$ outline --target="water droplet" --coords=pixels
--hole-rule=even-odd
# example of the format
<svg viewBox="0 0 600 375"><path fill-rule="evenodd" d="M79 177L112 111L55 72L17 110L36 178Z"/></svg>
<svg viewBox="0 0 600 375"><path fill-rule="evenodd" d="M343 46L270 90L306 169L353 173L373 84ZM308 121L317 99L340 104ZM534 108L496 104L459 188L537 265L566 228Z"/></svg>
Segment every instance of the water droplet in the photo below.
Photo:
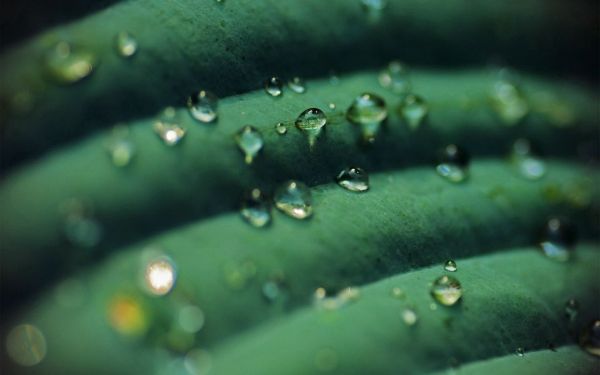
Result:
<svg viewBox="0 0 600 375"><path fill-rule="evenodd" d="M240 290L246 287L251 280L255 277L256 273L256 265L250 260L246 260L241 262L235 262L227 263L223 268L225 280L229 287L234 290Z"/></svg>
<svg viewBox="0 0 600 375"><path fill-rule="evenodd" d="M338 364L338 358L337 354L333 349L329 348L325 348L318 351L315 356L315 365L318 371L323 372L328 372L332 371L336 369Z"/></svg>
<svg viewBox="0 0 600 375"><path fill-rule="evenodd" d="M265 298L270 302L273 302L278 299L281 293L279 282L275 280L271 280L266 282L265 282L262 287L262 293Z"/></svg>
<svg viewBox="0 0 600 375"><path fill-rule="evenodd" d="M581 333L579 339L579 343L582 348L587 352L595 356L600 357L600 320L595 320L584 329Z"/></svg>
<svg viewBox="0 0 600 375"><path fill-rule="evenodd" d="M153 128L155 132L167 146L173 146L179 143L184 137L187 131L183 127L178 124L178 115L176 110L172 107L166 107L159 115L158 120L154 123Z"/></svg>
<svg viewBox="0 0 600 375"><path fill-rule="evenodd" d="M76 48L68 43L63 41L54 46L47 55L45 61L47 70L53 79L59 83L66 84L75 83L88 76L92 73L96 59L92 53Z"/></svg>
<svg viewBox="0 0 600 375"><path fill-rule="evenodd" d="M285 124L280 122L275 125L275 129L277 133L277 134L281 135L285 135L287 132L287 128Z"/></svg>
<svg viewBox="0 0 600 375"><path fill-rule="evenodd" d="M74 198L66 201L61 204L60 210L63 214L65 218L64 225L64 233L67 240L75 246L83 248L93 248L100 242L103 232L102 226L95 217L93 212L93 208L90 203L79 199Z"/></svg>
<svg viewBox="0 0 600 375"><path fill-rule="evenodd" d="M529 112L529 106L521 91L512 83L502 78L494 83L490 96L491 103L494 110L505 124L510 126L515 125L521 121Z"/></svg>
<svg viewBox="0 0 600 375"><path fill-rule="evenodd" d="M14 327L8 334L6 340L6 345L7 351L12 360L22 366L33 366L38 364L43 360L46 355L46 341L44 336L40 329L31 324L22 324Z"/></svg>
<svg viewBox="0 0 600 375"><path fill-rule="evenodd" d="M189 112L194 119L204 123L210 123L215 121L218 116L217 110L218 104L218 98L211 92L204 90L200 90L199 92L191 95L187 100L187 105Z"/></svg>
<svg viewBox="0 0 600 375"><path fill-rule="evenodd" d="M416 324L418 320L418 317L415 311L409 308L407 308L402 311L402 318L405 324L409 326L412 326Z"/></svg>
<svg viewBox="0 0 600 375"><path fill-rule="evenodd" d="M336 178L337 184L350 191L357 192L363 192L369 190L369 175L361 168L356 167L352 168L347 168L341 171Z"/></svg>
<svg viewBox="0 0 600 375"><path fill-rule="evenodd" d="M359 125L361 128L363 139L370 142L374 141L382 123L387 118L388 114L384 99L377 95L369 93L364 93L357 97L356 97L346 112L347 119L352 123Z"/></svg>
<svg viewBox="0 0 600 375"><path fill-rule="evenodd" d="M337 297L341 302L341 304L345 304L349 302L353 302L357 301L360 297L360 289L356 287L347 287L343 289L338 293Z"/></svg>
<svg viewBox="0 0 600 375"><path fill-rule="evenodd" d="M148 291L152 294L161 296L168 294L174 286L177 277L175 268L172 262L167 257L163 257L149 261L145 267L145 284Z"/></svg>
<svg viewBox="0 0 600 375"><path fill-rule="evenodd" d="M277 97L281 96L283 92L283 86L280 78L273 76L265 81L265 90L270 96Z"/></svg>
<svg viewBox="0 0 600 375"><path fill-rule="evenodd" d="M574 322L576 320L579 310L579 303L574 299L569 299L565 304L565 314L567 318L570 322Z"/></svg>
<svg viewBox="0 0 600 375"><path fill-rule="evenodd" d="M329 76L329 81L331 85L339 85L340 83L340 79L338 75L335 71L331 70Z"/></svg>
<svg viewBox="0 0 600 375"><path fill-rule="evenodd" d="M121 168L129 165L135 154L135 148L129 137L129 127L122 125L118 125L113 128L106 146L112 164L117 167Z"/></svg>
<svg viewBox="0 0 600 375"><path fill-rule="evenodd" d="M558 261L565 262L569 260L572 254L576 240L576 235L575 228L569 221L555 217L548 220L544 229L544 234L540 246L542 251L547 257Z"/></svg>
<svg viewBox="0 0 600 375"><path fill-rule="evenodd" d="M394 298L401 299L405 297L405 293L404 292L401 288L397 287L393 287L391 291L391 294Z"/></svg>
<svg viewBox="0 0 600 375"><path fill-rule="evenodd" d="M532 180L537 180L544 176L546 172L546 163L532 151L532 147L529 141L525 139L517 139L513 144L511 156L511 161L517 168L520 174L526 178Z"/></svg>
<svg viewBox="0 0 600 375"><path fill-rule="evenodd" d="M317 137L319 136L327 122L327 118L324 112L317 108L309 108L302 112L297 118L295 122L296 127L307 134L309 141L310 146L314 145Z"/></svg>
<svg viewBox="0 0 600 375"><path fill-rule="evenodd" d="M411 91L411 86L408 69L405 65L398 61L393 61L388 64L388 66L379 73L378 79L381 86L390 90L396 94L406 94Z"/></svg>
<svg viewBox="0 0 600 375"><path fill-rule="evenodd" d="M294 77L288 81L288 87L293 91L300 94L304 93L306 90L306 86L304 80L298 77Z"/></svg>
<svg viewBox="0 0 600 375"><path fill-rule="evenodd" d="M335 110L336 108L336 104L334 103L330 103L329 102L328 107L331 110Z"/></svg>
<svg viewBox="0 0 600 375"><path fill-rule="evenodd" d="M108 319L111 326L119 333L126 336L139 336L145 333L148 328L148 319L138 299L130 296L122 295L117 295L111 299L108 309Z"/></svg>
<svg viewBox="0 0 600 375"><path fill-rule="evenodd" d="M515 350L515 354L519 357L524 357L525 353L525 352L524 348L520 347L519 347Z"/></svg>
<svg viewBox="0 0 600 375"><path fill-rule="evenodd" d="M321 287L320 287L316 289L313 295L313 299L316 301L322 300L327 297L326 296L327 294L325 288Z"/></svg>
<svg viewBox="0 0 600 375"><path fill-rule="evenodd" d="M453 272L457 271L457 265L455 261L453 260L447 260L444 266L445 271Z"/></svg>
<svg viewBox="0 0 600 375"><path fill-rule="evenodd" d="M238 131L235 136L235 140L238 146L245 156L245 161L247 164L251 164L258 153L263 149L264 143L262 136L259 130L251 126L247 125Z"/></svg>
<svg viewBox="0 0 600 375"><path fill-rule="evenodd" d="M116 48L119 55L126 58L132 57L136 53L138 48L138 44L135 38L129 33L124 31L118 33L116 37Z"/></svg>
<svg viewBox="0 0 600 375"><path fill-rule="evenodd" d="M278 209L289 216L298 219L305 219L310 217L313 213L312 200L312 196L308 187L302 182L291 180L280 186L275 192L274 199L275 204Z"/></svg>
<svg viewBox="0 0 600 375"><path fill-rule="evenodd" d="M188 333L195 333L199 331L203 326L205 321L205 317L203 311L198 307L193 305L189 305L183 307L179 310L178 319L179 324L184 331Z"/></svg>
<svg viewBox="0 0 600 375"><path fill-rule="evenodd" d="M436 170L439 175L455 183L464 181L468 176L469 154L459 146L452 144L450 144L443 149L439 159L439 163L436 167Z"/></svg>
<svg viewBox="0 0 600 375"><path fill-rule="evenodd" d="M433 282L431 290L431 294L434 299L439 303L446 306L453 306L459 301L462 296L462 290L460 282L455 278L451 276L441 276Z"/></svg>
<svg viewBox="0 0 600 375"><path fill-rule="evenodd" d="M401 117L411 130L416 130L421 124L427 115L429 110L427 104L424 99L417 95L409 94L404 97L401 102L399 108L399 113Z"/></svg>
<svg viewBox="0 0 600 375"><path fill-rule="evenodd" d="M240 213L243 219L253 226L259 228L264 227L270 223L271 215L270 206L265 199L262 193L259 189L253 189L245 198L242 203L242 207Z"/></svg>

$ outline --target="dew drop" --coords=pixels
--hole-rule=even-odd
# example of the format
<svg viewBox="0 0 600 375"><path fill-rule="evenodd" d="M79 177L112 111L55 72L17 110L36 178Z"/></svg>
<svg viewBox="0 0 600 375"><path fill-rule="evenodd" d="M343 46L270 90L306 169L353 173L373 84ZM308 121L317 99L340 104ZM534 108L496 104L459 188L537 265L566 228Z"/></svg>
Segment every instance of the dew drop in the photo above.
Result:
<svg viewBox="0 0 600 375"><path fill-rule="evenodd" d="M576 320L579 310L579 303L574 299L569 299L565 304L565 315L570 322L574 322Z"/></svg>
<svg viewBox="0 0 600 375"><path fill-rule="evenodd" d="M122 31L117 34L116 39L116 48L119 55L125 58L131 57L137 52L138 48L138 44L136 40L130 33Z"/></svg>
<svg viewBox="0 0 600 375"><path fill-rule="evenodd" d="M351 123L359 125L361 129L362 136L364 140L370 142L374 141L382 123L387 118L388 113L384 99L377 95L370 93L364 93L357 97L356 97L346 112L346 117Z"/></svg>
<svg viewBox="0 0 600 375"><path fill-rule="evenodd" d="M317 108L310 108L303 111L297 118L295 122L296 127L307 134L310 146L313 146L317 138L321 133L323 129L327 122L327 118L324 112Z"/></svg>
<svg viewBox="0 0 600 375"><path fill-rule="evenodd" d="M429 111L427 104L424 99L417 95L409 94L404 97L401 102L399 106L399 113L401 117L411 130L417 130L427 115Z"/></svg>
<svg viewBox="0 0 600 375"><path fill-rule="evenodd" d="M148 319L138 299L130 296L122 295L117 295L111 299L108 309L108 320L113 329L124 336L139 336L146 332L148 325Z"/></svg>
<svg viewBox="0 0 600 375"><path fill-rule="evenodd" d="M189 112L194 119L203 123L210 123L215 121L218 116L217 110L218 104L218 98L211 91L201 90L199 92L189 96L187 100L187 105Z"/></svg>
<svg viewBox="0 0 600 375"><path fill-rule="evenodd" d="M451 276L441 276L433 282L431 290L431 294L434 299L439 303L446 306L453 306L459 301L462 296L462 290L460 282L455 278Z"/></svg>
<svg viewBox="0 0 600 375"><path fill-rule="evenodd" d="M568 261L571 257L574 250L574 246L576 242L576 235L575 228L569 221L555 217L549 219L545 225L543 238L540 244L540 247L543 253L549 258L557 261L564 262Z"/></svg>
<svg viewBox="0 0 600 375"><path fill-rule="evenodd" d="M175 268L172 262L167 257L162 257L160 258L149 261L145 267L145 284L147 289L150 293L158 296L162 296L167 294L171 291L175 284L177 276Z"/></svg>
<svg viewBox="0 0 600 375"><path fill-rule="evenodd" d="M177 111L172 107L166 107L161 113L153 125L153 129L166 146L173 146L179 143L183 139L187 132L182 126L178 124Z"/></svg>
<svg viewBox="0 0 600 375"><path fill-rule="evenodd" d="M397 299L401 299L405 297L405 293L404 292L401 288L397 287L393 287L391 291L392 298L393 297Z"/></svg>
<svg viewBox="0 0 600 375"><path fill-rule="evenodd" d="M179 324L184 331L188 333L197 333L204 326L205 318L203 311L198 307L194 305L188 305L183 307L179 310L178 319Z"/></svg>
<svg viewBox="0 0 600 375"><path fill-rule="evenodd" d="M595 356L600 357L600 320L595 320L584 329L581 333L579 337L579 343L582 348L587 352Z"/></svg>
<svg viewBox="0 0 600 375"><path fill-rule="evenodd" d="M398 61L391 61L379 74L378 79L381 86L388 89L394 93L399 95L406 94L411 91L411 84L409 78L409 72L407 67L402 63Z"/></svg>
<svg viewBox="0 0 600 375"><path fill-rule="evenodd" d="M443 149L440 155L439 162L436 168L437 173L441 176L452 182L456 183L464 181L468 176L469 154L459 146L452 144L450 144Z"/></svg>
<svg viewBox="0 0 600 375"><path fill-rule="evenodd" d="M129 165L135 154L135 147L129 137L129 127L122 125L116 125L112 131L109 140L107 141L106 148L111 161L114 166L121 168Z"/></svg>
<svg viewBox="0 0 600 375"><path fill-rule="evenodd" d="M516 140L513 144L512 150L510 158L512 163L518 170L521 175L527 179L533 180L537 180L543 177L546 173L546 163L532 151L531 143L526 139L521 139Z"/></svg>
<svg viewBox="0 0 600 375"><path fill-rule="evenodd" d="M247 164L251 164L255 158L262 149L264 145L264 142L260 131L252 126L246 125L236 133L235 138L236 143L245 156L245 161Z"/></svg>
<svg viewBox="0 0 600 375"><path fill-rule="evenodd" d="M76 48L68 43L63 41L55 45L48 53L45 61L47 70L53 79L59 83L65 84L69 84L77 82L91 74L94 68L96 62L96 58L92 53Z"/></svg>
<svg viewBox="0 0 600 375"><path fill-rule="evenodd" d="M275 125L275 129L277 133L277 134L281 135L285 135L287 132L287 128L285 124L280 122Z"/></svg>
<svg viewBox="0 0 600 375"><path fill-rule="evenodd" d="M515 350L515 354L519 357L524 357L525 353L525 352L524 348L520 347L519 347Z"/></svg>
<svg viewBox="0 0 600 375"><path fill-rule="evenodd" d="M300 94L304 93L306 90L306 85L304 81L304 80L299 77L294 77L288 81L288 87L293 91Z"/></svg>
<svg viewBox="0 0 600 375"><path fill-rule="evenodd" d="M270 96L277 97L281 96L283 92L283 85L281 79L277 77L273 76L274 77L271 77L265 81L265 90Z"/></svg>
<svg viewBox="0 0 600 375"><path fill-rule="evenodd" d="M272 303L281 297L282 293L282 285L281 280L275 279L264 282L262 286L262 293L264 297L267 301Z"/></svg>
<svg viewBox="0 0 600 375"><path fill-rule="evenodd" d="M444 265L444 268L446 271L453 272L457 271L457 265L455 261L453 260L447 260Z"/></svg>
<svg viewBox="0 0 600 375"><path fill-rule="evenodd" d="M405 324L409 326L412 326L416 324L418 320L418 317L415 311L409 308L407 308L402 311L402 318Z"/></svg>
<svg viewBox="0 0 600 375"><path fill-rule="evenodd" d="M234 262L226 264L223 269L225 280L229 287L233 290L239 291L246 287L255 276L256 274L256 266L251 260L247 260L242 262Z"/></svg>
<svg viewBox="0 0 600 375"><path fill-rule="evenodd" d="M251 225L255 227L260 228L267 226L271 220L271 213L269 205L265 199L263 194L260 190L255 188L251 192L247 194L242 203L240 213L243 219Z"/></svg>
<svg viewBox="0 0 600 375"><path fill-rule="evenodd" d="M331 110L335 110L336 108L336 104L332 102L328 104L328 108Z"/></svg>
<svg viewBox="0 0 600 375"><path fill-rule="evenodd" d="M274 199L275 205L279 210L291 217L298 219L307 219L313 214L312 197L310 190L304 183L292 180L286 182L275 191Z"/></svg>
<svg viewBox="0 0 600 375"><path fill-rule="evenodd" d="M40 329L31 324L21 324L14 327L8 334L6 340L6 349L11 359L19 365L29 367L39 364L46 357L46 341L44 335Z"/></svg>
<svg viewBox="0 0 600 375"><path fill-rule="evenodd" d="M327 293L325 289L326 288L320 287L316 289L313 294L313 299L316 301L322 300L325 298L326 298Z"/></svg>
<svg viewBox="0 0 600 375"><path fill-rule="evenodd" d="M336 182L342 187L350 191L357 192L363 192L369 190L369 176L362 168L356 167L346 168L341 171L336 178Z"/></svg>
<svg viewBox="0 0 600 375"><path fill-rule="evenodd" d="M504 79L500 79L494 83L490 95L490 99L492 107L504 124L510 126L518 124L529 112L529 106L521 91L512 83Z"/></svg>

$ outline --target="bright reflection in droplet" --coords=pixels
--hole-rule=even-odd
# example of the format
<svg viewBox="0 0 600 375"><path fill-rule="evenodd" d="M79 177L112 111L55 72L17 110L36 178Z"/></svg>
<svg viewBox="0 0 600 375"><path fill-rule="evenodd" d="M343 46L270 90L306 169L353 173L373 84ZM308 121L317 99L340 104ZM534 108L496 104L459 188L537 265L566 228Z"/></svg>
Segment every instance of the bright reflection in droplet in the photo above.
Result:
<svg viewBox="0 0 600 375"><path fill-rule="evenodd" d="M145 280L148 290L153 294L162 296L170 292L175 283L176 277L176 272L172 263L167 258L163 258L151 261L147 265L145 271Z"/></svg>

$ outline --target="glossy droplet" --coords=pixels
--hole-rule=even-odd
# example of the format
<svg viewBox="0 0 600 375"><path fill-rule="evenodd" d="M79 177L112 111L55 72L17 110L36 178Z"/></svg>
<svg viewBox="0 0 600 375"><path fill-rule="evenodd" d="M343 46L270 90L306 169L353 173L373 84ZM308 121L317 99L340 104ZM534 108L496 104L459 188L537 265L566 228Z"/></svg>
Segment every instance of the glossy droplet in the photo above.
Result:
<svg viewBox="0 0 600 375"><path fill-rule="evenodd" d="M53 79L59 83L68 84L77 82L91 74L94 68L96 62L96 58L92 53L75 47L66 42L60 42L51 49L47 55L45 61L47 70Z"/></svg>
<svg viewBox="0 0 600 375"><path fill-rule="evenodd" d="M130 33L126 32L119 32L116 37L116 48L119 55L126 58L132 57L136 53L138 48L138 44L136 40Z"/></svg>
<svg viewBox="0 0 600 375"><path fill-rule="evenodd" d="M270 78L265 81L265 90L270 96L277 97L281 96L283 92L283 86L280 78L274 76Z"/></svg>
<svg viewBox="0 0 600 375"><path fill-rule="evenodd" d="M379 73L378 79L381 86L390 90L396 94L407 94L411 89L408 69L405 65L398 61L393 61L388 64L388 66Z"/></svg>
<svg viewBox="0 0 600 375"><path fill-rule="evenodd" d="M427 104L424 99L419 96L410 94L404 97L401 102L399 106L399 113L401 117L411 130L416 130L421 124L427 115L429 110Z"/></svg>
<svg viewBox="0 0 600 375"><path fill-rule="evenodd" d="M218 116L217 110L218 104L218 98L211 92L204 90L200 90L200 92L190 95L187 100L187 105L189 112L194 119L204 123L210 123L215 121Z"/></svg>
<svg viewBox="0 0 600 375"><path fill-rule="evenodd" d="M446 271L453 272L457 271L457 266L456 262L452 260L448 260L444 265L444 268Z"/></svg>
<svg viewBox="0 0 600 375"><path fill-rule="evenodd" d="M264 145L262 135L259 130L251 126L246 125L235 134L235 140L238 146L245 156L245 161L247 164L251 164L255 158L262 149Z"/></svg>
<svg viewBox="0 0 600 375"><path fill-rule="evenodd" d="M300 94L304 93L306 90L306 86L304 80L298 77L294 77L288 81L288 87L293 91Z"/></svg>
<svg viewBox="0 0 600 375"><path fill-rule="evenodd" d="M576 320L579 310L579 303L574 299L569 299L565 304L565 314L567 318L570 322L574 322Z"/></svg>
<svg viewBox="0 0 600 375"><path fill-rule="evenodd" d="M529 112L529 106L525 98L519 89L512 83L504 79L501 79L494 83L493 87L490 94L490 99L492 107L499 117L505 124L510 126L515 125L521 121Z"/></svg>
<svg viewBox="0 0 600 375"><path fill-rule="evenodd" d="M91 203L84 200L73 198L62 203L60 210L63 214L65 218L64 225L64 233L66 238L72 245L83 248L93 248L100 242L103 233L103 229L101 225L95 217Z"/></svg>
<svg viewBox="0 0 600 375"><path fill-rule="evenodd" d="M357 192L363 192L369 190L369 176L362 168L354 167L352 168L346 168L340 172L336 178L337 184L350 191Z"/></svg>
<svg viewBox="0 0 600 375"><path fill-rule="evenodd" d="M287 132L287 128L285 124L281 122L276 124L275 129L277 133L277 134L281 135L285 135Z"/></svg>
<svg viewBox="0 0 600 375"><path fill-rule="evenodd" d="M452 144L445 147L442 151L439 158L439 162L436 168L437 173L448 180L456 183L464 181L468 176L469 156L467 152L457 145Z"/></svg>
<svg viewBox="0 0 600 375"><path fill-rule="evenodd" d="M402 318L405 324L409 326L412 326L416 324L418 320L418 317L415 311L411 309L407 308L402 311Z"/></svg>
<svg viewBox="0 0 600 375"><path fill-rule="evenodd" d="M13 328L8 334L6 340L6 349L11 359L19 365L30 367L38 364L46 357L46 341L44 335L39 328L31 324L22 324Z"/></svg>
<svg viewBox="0 0 600 375"><path fill-rule="evenodd" d="M318 287L313 294L313 299L317 301L326 298L327 293L326 292L325 288L321 287Z"/></svg>
<svg viewBox="0 0 600 375"><path fill-rule="evenodd" d="M564 262L568 261L571 257L576 241L576 236L575 227L569 222L567 220L555 217L548 220L545 226L544 231L543 238L540 244L540 247L543 253L549 258L557 261Z"/></svg>
<svg viewBox="0 0 600 375"><path fill-rule="evenodd" d="M203 326L205 321L205 317L203 311L198 307L193 305L189 305L183 307L179 310L178 319L179 324L184 331L188 333L195 333L199 331Z"/></svg>
<svg viewBox="0 0 600 375"><path fill-rule="evenodd" d="M307 134L310 146L313 146L317 138L321 133L323 129L327 122L327 118L324 112L317 108L309 108L301 113L297 118L295 122L296 127Z"/></svg>
<svg viewBox="0 0 600 375"><path fill-rule="evenodd" d="M525 352L524 348L520 347L519 347L515 350L515 354L519 357L524 357L525 353Z"/></svg>
<svg viewBox="0 0 600 375"><path fill-rule="evenodd" d="M462 290L460 282L455 278L451 276L441 276L433 282L431 290L431 294L434 299L439 303L446 306L453 306L459 301L462 296Z"/></svg>
<svg viewBox="0 0 600 375"><path fill-rule="evenodd" d="M145 268L145 284L148 291L155 295L162 296L167 294L171 291L175 284L177 276L175 268L172 262L165 257L149 261Z"/></svg>
<svg viewBox="0 0 600 375"><path fill-rule="evenodd" d="M401 288L397 287L393 287L391 291L392 298L393 297L399 299L401 299L405 297L405 293L404 292Z"/></svg>
<svg viewBox="0 0 600 375"><path fill-rule="evenodd" d="M119 125L114 127L112 131L106 147L111 161L114 166L121 168L129 165L135 154L135 148L132 141L129 138L129 129L127 126Z"/></svg>
<svg viewBox="0 0 600 375"><path fill-rule="evenodd" d="M154 122L153 128L155 132L164 143L166 146L173 146L179 143L183 139L187 132L179 123L177 111L172 107L167 107L159 114L159 118Z"/></svg>
<svg viewBox="0 0 600 375"><path fill-rule="evenodd" d="M364 140L371 142L374 140L380 128L382 122L387 118L388 114L387 108L384 99L377 95L369 93L364 93L357 97L356 97L346 112L346 117L351 123L359 125L361 128L361 132Z"/></svg>
<svg viewBox="0 0 600 375"><path fill-rule="evenodd" d="M543 177L546 173L546 164L540 157L536 156L532 149L531 143L525 139L518 139L513 143L512 152L510 158L512 163L518 170L521 175L526 178L532 180L537 180Z"/></svg>
<svg viewBox="0 0 600 375"><path fill-rule="evenodd" d="M582 348L587 352L595 356L600 357L600 320L595 320L586 327L581 333L579 339L579 343Z"/></svg>
<svg viewBox="0 0 600 375"><path fill-rule="evenodd" d="M335 110L336 108L336 104L334 103L330 103L329 102L328 107L331 110Z"/></svg>
<svg viewBox="0 0 600 375"><path fill-rule="evenodd" d="M305 219L310 217L313 213L312 200L312 196L308 187L302 182L292 180L285 183L276 190L274 197L275 206L281 211L291 217L298 219Z"/></svg>
<svg viewBox="0 0 600 375"><path fill-rule="evenodd" d="M262 287L262 293L266 300L270 302L273 302L278 299L281 293L279 282L271 280L266 282L265 282Z"/></svg>
<svg viewBox="0 0 600 375"><path fill-rule="evenodd" d="M108 309L108 320L113 329L119 333L126 336L139 336L145 333L148 328L148 319L140 302L138 299L130 296L122 295L117 295L111 299Z"/></svg>
<svg viewBox="0 0 600 375"><path fill-rule="evenodd" d="M270 222L271 218L271 213L270 206L259 189L254 189L248 194L247 194L242 203L240 213L243 219L251 225L259 228L267 226Z"/></svg>

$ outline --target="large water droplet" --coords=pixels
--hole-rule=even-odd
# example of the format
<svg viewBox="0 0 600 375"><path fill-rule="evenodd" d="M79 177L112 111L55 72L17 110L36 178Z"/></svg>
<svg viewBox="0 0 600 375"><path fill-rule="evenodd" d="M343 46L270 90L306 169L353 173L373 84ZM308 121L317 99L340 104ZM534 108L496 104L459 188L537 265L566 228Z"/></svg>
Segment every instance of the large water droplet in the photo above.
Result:
<svg viewBox="0 0 600 375"><path fill-rule="evenodd" d="M47 55L45 61L47 70L54 80L60 83L67 84L74 83L88 76L92 73L96 59L92 53L76 48L68 43L63 41L54 46Z"/></svg>
<svg viewBox="0 0 600 375"><path fill-rule="evenodd" d="M429 110L427 105L424 99L417 95L409 94L404 97L401 102L398 110L401 117L405 122L411 130L416 130L421 124L427 115Z"/></svg>
<svg viewBox="0 0 600 375"><path fill-rule="evenodd" d="M575 228L569 221L555 217L548 220L544 229L544 234L540 246L541 250L547 257L558 261L565 262L569 260L574 250L574 246L576 242L576 235Z"/></svg>
<svg viewBox="0 0 600 375"><path fill-rule="evenodd" d="M46 357L46 341L42 332L35 326L31 324L22 324L13 328L8 334L6 340L6 349L11 359L20 365L30 367L38 364Z"/></svg>
<svg viewBox="0 0 600 375"><path fill-rule="evenodd" d="M304 93L306 90L306 86L304 80L299 77L294 77L288 81L288 87L293 91L300 94Z"/></svg>
<svg viewBox="0 0 600 375"><path fill-rule="evenodd" d="M243 200L240 212L241 217L254 227L264 227L270 223L271 215L270 207L259 189L253 189Z"/></svg>
<svg viewBox="0 0 600 375"><path fill-rule="evenodd" d="M379 131L381 123L387 118L388 113L384 99L377 95L369 93L364 93L357 97L356 97L348 109L347 108L346 116L349 121L360 126L363 138L365 141L372 142Z"/></svg>
<svg viewBox="0 0 600 375"><path fill-rule="evenodd" d="M283 91L283 87L281 79L277 77L273 76L274 77L271 77L265 81L265 90L270 96L277 97L282 95Z"/></svg>
<svg viewBox="0 0 600 375"><path fill-rule="evenodd" d="M245 156L245 161L247 164L251 164L255 158L262 149L264 145L264 142L261 134L259 130L251 126L247 125L238 131L235 136L235 140L238 146Z"/></svg>
<svg viewBox="0 0 600 375"><path fill-rule="evenodd" d="M174 264L167 257L162 257L149 261L145 267L145 284L148 291L154 295L163 296L170 292L174 286L177 276Z"/></svg>
<svg viewBox="0 0 600 375"><path fill-rule="evenodd" d="M494 83L490 96L492 107L499 117L505 124L510 126L515 125L521 121L529 112L529 106L521 91L512 83L502 78Z"/></svg>
<svg viewBox="0 0 600 375"><path fill-rule="evenodd" d="M450 144L443 149L439 158L439 163L436 167L437 173L448 180L455 183L464 181L468 176L469 154L459 146L452 144Z"/></svg>
<svg viewBox="0 0 600 375"><path fill-rule="evenodd" d="M398 61L391 61L379 74L378 79L381 86L390 90L394 93L399 95L406 94L411 90L411 86L410 82L408 69L405 65Z"/></svg>
<svg viewBox="0 0 600 375"><path fill-rule="evenodd" d="M317 138L321 133L323 129L327 122L327 118L324 112L317 108L309 108L302 112L297 118L295 122L296 127L307 134L310 146L313 146Z"/></svg>
<svg viewBox="0 0 600 375"><path fill-rule="evenodd" d="M108 140L106 146L112 164L117 167L124 167L129 165L135 154L135 148L132 142L129 138L129 127L122 125L118 125L114 127Z"/></svg>
<svg viewBox="0 0 600 375"><path fill-rule="evenodd" d="M431 290L431 294L434 299L439 303L446 306L453 306L459 301L462 296L462 290L460 282L454 277L445 275L440 277L434 281Z"/></svg>
<svg viewBox="0 0 600 375"><path fill-rule="evenodd" d="M453 260L447 260L444 266L445 271L453 272L457 271L457 265L455 261Z"/></svg>
<svg viewBox="0 0 600 375"><path fill-rule="evenodd" d="M305 219L311 216L313 212L312 201L312 196L308 187L302 182L292 180L285 183L276 190L274 197L274 201L277 208L289 216L298 219Z"/></svg>
<svg viewBox="0 0 600 375"><path fill-rule="evenodd" d="M138 44L135 38L129 33L124 31L118 33L116 37L116 48L119 55L126 58L132 57L136 53L138 48Z"/></svg>
<svg viewBox="0 0 600 375"><path fill-rule="evenodd" d="M415 311L409 308L407 308L402 311L402 318L405 324L409 326L412 326L416 324L418 320L418 317Z"/></svg>
<svg viewBox="0 0 600 375"><path fill-rule="evenodd" d="M350 191L357 192L363 192L369 190L369 176L362 168L354 167L352 168L346 168L341 171L336 178L337 184Z"/></svg>
<svg viewBox="0 0 600 375"><path fill-rule="evenodd" d="M167 146L173 146L179 143L184 137L187 131L179 124L177 112L173 107L166 107L159 115L159 119L154 123L153 128L155 132Z"/></svg>
<svg viewBox="0 0 600 375"><path fill-rule="evenodd" d="M217 110L218 104L218 98L211 92L204 90L200 90L198 93L190 95L187 100L187 106L192 117L197 120L204 123L209 123L215 121L218 116Z"/></svg>
<svg viewBox="0 0 600 375"><path fill-rule="evenodd" d="M569 299L565 304L565 314L567 318L570 322L574 322L576 320L579 310L579 303L574 299Z"/></svg>
<svg viewBox="0 0 600 375"><path fill-rule="evenodd" d="M544 176L546 172L546 163L534 153L530 142L526 139L521 138L515 141L512 148L511 161L516 167L521 175L526 178L532 180L537 180Z"/></svg>
<svg viewBox="0 0 600 375"><path fill-rule="evenodd" d="M592 355L600 357L600 320L595 320L584 329L581 333L579 339L580 346L586 351Z"/></svg>
<svg viewBox="0 0 600 375"><path fill-rule="evenodd" d="M275 125L275 129L277 133L277 134L281 135L285 135L287 132L287 128L285 124L280 122Z"/></svg>

